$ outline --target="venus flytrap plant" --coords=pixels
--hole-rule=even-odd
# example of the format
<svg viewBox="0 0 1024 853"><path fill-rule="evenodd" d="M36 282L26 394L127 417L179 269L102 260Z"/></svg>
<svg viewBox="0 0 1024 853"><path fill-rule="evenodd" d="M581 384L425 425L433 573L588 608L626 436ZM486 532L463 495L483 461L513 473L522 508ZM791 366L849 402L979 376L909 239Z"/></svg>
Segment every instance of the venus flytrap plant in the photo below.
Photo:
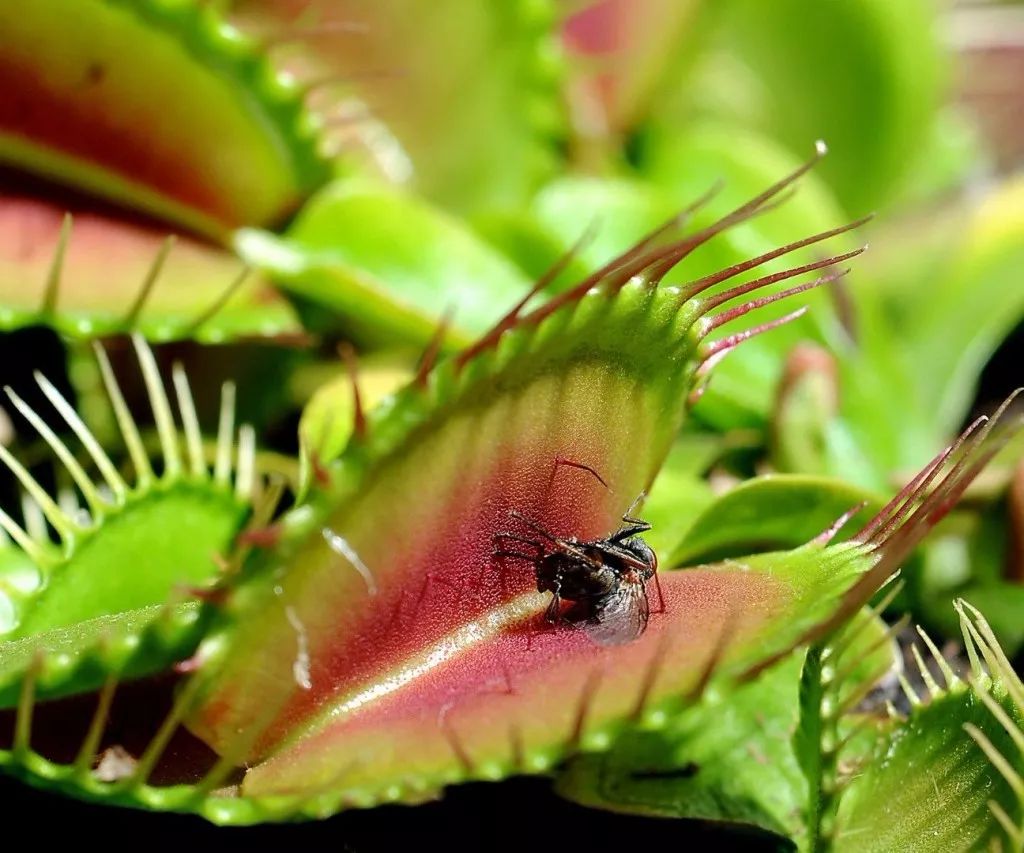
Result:
<svg viewBox="0 0 1024 853"><path fill-rule="evenodd" d="M58 203L20 193L0 196L0 325L5 331L45 324L69 339L89 341L95 337L138 332L151 341L190 340L215 344L247 337L288 337L301 331L294 309L272 290L264 278L224 250L183 235L168 235L159 227L132 221L123 215L90 209L80 203Z"/></svg>
<svg viewBox="0 0 1024 853"><path fill-rule="evenodd" d="M466 494L469 504L449 492L455 483L472 476L441 450L452 437L480 418L497 430L498 459L470 458L486 478L498 473L508 494L520 494L522 509L547 500L549 462L527 464L529 458L552 460L571 451L595 458L617 487L615 493L595 494L591 483L568 483L579 506L571 510L554 494L567 516L560 525L598 532L625 508L619 505L651 479L681 417L685 401L704 379L702 368L754 333L774 327L777 323L703 343L720 325L760 306L824 282L828 276L764 297L748 298L755 291L804 272L829 267L836 259L757 278L707 297L706 289L756 266L758 260L680 289L657 286L661 278L680 258L729 225L758 213L806 170L806 166L716 224L660 247L665 228L581 285L528 312L525 299L476 344L431 370L431 365L378 416L367 418L357 410L358 427L340 461L349 468L348 492L331 497L334 506L306 538L311 508L300 508L284 521L282 542L237 579L228 579L225 604L210 603L209 611L224 614L224 623L199 652L200 683L210 692L209 672L221 669L213 690L227 690L248 742L240 752L237 743L220 744L219 723L208 711L218 703L208 696L200 711L189 709L193 727L238 763L280 737L281 722L269 721L268 731L244 719L249 690L235 688L230 654L218 665L210 651L228 647L254 626L275 648L266 648L266 660L281 660L288 674L283 694L264 693L258 717L290 701L307 708L313 685L321 683L320 668L331 663L334 631L365 623L364 615L337 599L365 595L394 607L389 622L373 615L345 659L356 664L354 685L377 665L374 641L397 645L397 661L440 642L456 627L418 618L461 584L467 610L451 609L464 623L455 633L467 640L480 632L499 640L501 626L523 621L532 597L513 596L506 610L487 603L494 594L527 590L531 581L528 570L514 578L506 570L496 573L479 564L480 535L486 547L511 519L491 497L485 517L470 521L483 495ZM381 570L387 551L376 557L366 539L381 511L403 518L401 542L430 522L422 515L445 504L404 506L387 484L422 466L437 473L419 480L444 495L449 514L464 514L477 535L453 543L452 564L466 575L452 579L443 559L434 569L408 559L397 572ZM335 628L325 637L301 592L303 575L309 576L320 602L334 601L347 616L329 615ZM358 571L338 579L334 555L321 534L322 525L348 546ZM165 449L167 477L180 471L168 414L157 406L157 424ZM624 403L617 428L594 430L612 394ZM198 432L186 415L186 440L195 464ZM292 565L280 578L272 563L280 554ZM612 452L611 443L642 455L632 461ZM147 371L154 400L160 396L151 366ZM426 769L420 773L427 787L438 785ZM548 438L535 432L540 423L554 430ZM33 697L42 682L33 670ZM450 758L442 761L442 774L451 773ZM729 300L745 299L738 308L725 307ZM412 600L411 586L419 588L419 601ZM352 522L364 517L363 533ZM133 429L124 428L131 449ZM534 760L546 763L541 749ZM299 658L292 647L298 637Z"/></svg>
<svg viewBox="0 0 1024 853"><path fill-rule="evenodd" d="M245 37L207 3L94 0L79 4L48 0L29 9L0 12L0 80L11 95L0 107L0 163L55 183L51 185L21 179L5 186L0 203L0 327L11 329L38 322L73 338L139 331L153 340L192 339L215 343L238 338L292 336L302 331L293 310L257 274L247 275L231 254L196 237L227 245L239 226L278 226L331 176L338 159L332 112L350 98L344 87L283 73L272 42ZM139 214L156 217L157 223L138 221Z"/></svg>
<svg viewBox="0 0 1024 853"><path fill-rule="evenodd" d="M274 220L291 211L328 172L300 92L275 78L272 65L200 5L94 1L81 4L45 3L23 13L10 9L4 15L1 76L9 91L19 93L0 106L0 160L12 165L223 241L235 224ZM240 276L241 266L230 254L185 235L169 236L166 230L113 209L23 180L6 187L0 203L0 325L7 329L44 323L73 338L138 331L155 340L195 338L213 343L245 336L271 337L300 331L293 311L256 276ZM249 170L258 168L261 179L255 192ZM217 147L205 143L212 135L223 140ZM175 110L191 117L172 120ZM204 104L199 120L195 104Z"/></svg>
<svg viewBox="0 0 1024 853"><path fill-rule="evenodd" d="M556 779L558 793L583 804L637 814L722 820L757 826L793 840L801 850L811 848L821 805L821 781L826 770L834 777L838 753L851 750L836 732L843 725L842 739L850 742L861 722L854 705L894 664L894 647L888 627L877 615L879 607L863 611L832 639L813 648L796 650L786 659L749 682L726 691L710 687L698 703L669 721L662 730L627 732L607 753L580 756L569 763ZM820 713L823 687L828 696L827 718ZM824 660L829 674L827 687L820 678ZM813 723L807 716L811 706L815 709ZM827 736L831 744L825 750L821 742Z"/></svg>
<svg viewBox="0 0 1024 853"><path fill-rule="evenodd" d="M369 122L355 111L322 110L344 144L360 143L374 161L376 171L392 182L409 185L419 194L452 210L472 213L515 210L539 184L563 165L568 121L564 104L564 65L557 26L566 13L550 0L519 0L469 9L457 0L439 0L426 6L397 0L385 0L369 5L320 0L299 4L278 0L233 0L225 5L227 18L244 31L270 45L286 70L357 90L356 106L380 122ZM348 150L346 161L361 153Z"/></svg>
<svg viewBox="0 0 1024 853"><path fill-rule="evenodd" d="M241 539L247 553L206 593L193 630L170 631L178 642L159 644L160 619L127 628L128 648L158 649L156 656L103 658L121 635L83 622L73 625L71 652L45 653L47 635L33 634L6 647L17 660L11 745L2 760L13 773L74 795L124 805L198 812L217 822L238 823L329 814L346 807L421 800L456 782L546 772L578 753L600 752L636 728L659 729L713 690L720 697L769 671L803 645L825 643L853 617L953 503L1010 431L1004 409L990 422L973 426L847 543L831 541L860 504L795 550L745 556L659 575L647 632L634 642L603 648L572 623L544 624L547 597L537 592L533 567L494 555L501 535L522 532L522 517L558 536L606 537L635 497L650 487L684 417L722 358L756 334L769 333L800 311L734 333L720 330L747 314L835 280L853 250L766 274L759 265L844 233L860 223L832 229L676 287L663 283L671 268L719 233L774 208L813 161L720 219L680 238L672 235L699 203L584 280L533 308L545 279L475 343L445 358L435 345L410 384L367 413L353 397L353 427L328 489L312 479L309 501ZM120 774L94 770L101 745L113 749L106 723L120 682L190 655L179 668L186 676L165 720ZM70 764L35 747L36 704L46 695L103 686L77 758ZM163 450L163 477L175 482L188 468L200 484L209 477L183 374L174 377L184 424L184 456L148 352L137 339ZM186 727L217 754L177 769L167 747ZM113 385L110 390L131 457L137 462L138 437ZM141 619L167 613L156 594ZM810 281L767 289L818 272Z"/></svg>
<svg viewBox="0 0 1024 853"><path fill-rule="evenodd" d="M825 183L811 179L775 218L806 172L785 148L806 118L836 128L842 160L865 155L867 166L826 175L846 202L891 193L930 117L934 46L899 36L901 20L916 32L928 14L867 0L807 12L818 27L846 33L841 51L773 12L659 8L625 32L658 34L643 62L606 88L610 132L583 139L581 91L564 84L554 6L520 1L468 12L459 4L363 3L358 21L342 3L265 0L42 0L30 9L0 12L0 80L14 96L0 106L0 158L7 166L121 206L120 211L20 180L0 201L0 328L50 327L72 342L132 332L151 414L105 358L119 342L96 346L119 448L98 428L78 349L68 368L80 411L44 377L28 390L12 378L4 405L56 460L54 489L20 441L0 453L23 498L0 517L0 768L32 784L100 803L197 813L218 824L323 817L345 808L430 799L459 782L551 773L561 794L603 808L752 824L787 837L804 850L979 846L1019 849L1024 837L1020 684L980 613L958 604L973 674L956 677L926 635L915 654L923 691L902 679L910 714L885 718L864 697L891 667L894 633L880 618L896 591L877 596L1020 425L1007 400L990 420L978 420L897 493L886 445L932 454L946 430L930 424L931 444L874 416L880 401L865 391L888 382L884 324L862 335L872 307L839 285L864 220L811 233L844 217ZM361 347L364 369L343 344L350 375L318 391L301 417L289 510L275 516L282 490L250 427L237 428L233 384L224 387L215 441L199 428L212 406L209 375L174 366L167 387L144 340L219 343L258 337L315 340L326 331ZM607 544L631 511L658 527L641 533L662 564L644 590L650 618L613 646L573 608L555 611L539 577L552 536ZM694 107L676 83L719 54L718 31L742 40L741 62L778 82L808 63L823 72L779 87L793 103L744 120L739 102ZM870 73L874 56L922 73L836 99L835 73ZM817 362L773 396L792 346L812 338L837 364ZM721 491L723 476L758 474L764 448L780 470ZM928 344L962 367L965 356L926 324ZM878 446L835 430L852 410ZM791 109L801 114L771 139L760 130ZM762 86L736 67L724 71L742 93ZM849 379L867 363L882 366L851 395ZM154 216L191 236L133 219L124 208ZM933 314L960 318L952 288ZM293 352L275 377L317 356ZM726 184L674 212L721 175ZM821 476L840 469L871 489ZM647 93L633 108L618 96L630 89ZM669 62L684 42L697 61ZM592 604L590 622L612 618ZM629 152L613 134L630 129Z"/></svg>
<svg viewBox="0 0 1024 853"><path fill-rule="evenodd" d="M880 740L873 761L864 761L839 797L834 816L824 827L825 850L899 850L911 845L920 850L986 849L1015 851L1021 849L1022 793L1024 694L1019 681L983 616L965 602L956 604L971 665L966 679L955 674L923 631L921 637L928 650L923 656L915 646L914 654L925 695L902 681L910 709L905 717L899 715ZM925 665L924 655L931 655L932 667Z"/></svg>
<svg viewBox="0 0 1024 853"><path fill-rule="evenodd" d="M619 444L615 456L597 449L615 437L589 432L616 387L604 380L601 400L572 392L575 381L559 394L555 418L536 388L550 368L601 357L593 342L625 347L640 370L650 357L663 370L665 360L648 333L644 358L615 339L619 324L637 330L649 322L640 306L679 305L677 293L644 282L662 274L692 240L633 254L611 265L604 281L586 282L529 314L504 321L477 346L439 366L426 392L437 394L432 405L415 385L397 399L342 456L368 467L360 490L327 516L327 530L348 545L344 554L331 553L319 529L298 518L298 536L287 531L257 573L244 578L222 611L226 629L215 631L198 657L206 694L191 727L224 754L255 761L241 790L248 795L298 798L318 790L316 812L389 798L416 798L446 782L542 769L577 748L599 748L622 730L625 684L641 694L632 716L655 726L677 699L699 688L733 654L741 660L774 628L777 636L739 674L750 678L797 642L813 640L840 625L896 566L973 475L989 450L987 430L974 436L931 491L944 456L852 543L822 552L834 530L792 554L746 558L741 573L720 568L666 575L661 581L666 611L642 639L616 652L596 650L578 631L535 635L536 596L515 597L531 587L531 576L488 575L489 538L505 530L502 495L517 494L530 516L551 529L582 530L584 507L604 518L594 532L610 529L625 500L570 483L562 498L548 462L531 471L519 458L559 459L570 446L617 472L608 482L644 475L620 456L651 448L651 440ZM772 617L774 593L762 587L760 606L708 612L710 588L727 601L762 575L782 583L803 561L826 573L809 599L792 589L802 603L799 620L788 609L785 629ZM475 453L438 464L439 449L458 421L457 434L497 431L507 459L497 470ZM426 488L450 496L426 506L418 494L401 499L396 482L415 470ZM699 378L699 365L742 340L742 334L709 346L669 387ZM371 531L385 513L403 519L399 542L375 539ZM561 727L528 712L543 696L564 706ZM388 424L419 425L418 447L408 456ZM719 630L672 632L672 611L678 619L709 619ZM539 452L522 441L537 418L551 430ZM503 704L515 730L510 739L494 731L494 702ZM468 395L483 380L502 389L496 398ZM618 417L644 427L636 401ZM422 578L419 593L408 602L409 574ZM459 482L480 483L469 495L449 491ZM556 643L557 655L529 655L534 648ZM499 492L477 491L495 475L502 484ZM382 667L391 674L377 686L369 673ZM344 617L342 599L365 601ZM445 539L447 524L461 530L457 542ZM515 378L506 371L532 363L532 370ZM743 296L758 285L756 280L731 292ZM719 325L714 319L698 328L695 337ZM505 412L499 420L485 412L497 404ZM584 333L598 317L603 334ZM513 414L528 405L530 422ZM658 388L649 375L644 396ZM683 313L675 322L695 326Z"/></svg>
<svg viewBox="0 0 1024 853"><path fill-rule="evenodd" d="M94 0L84 3L46 0L27 9L7 8L2 19L3 80L16 96L5 100L0 119L0 156L5 161L179 223L197 232L220 238L238 225L273 222L292 212L310 190L324 181L330 169L318 151L321 136L304 103L303 89L278 77L269 59L203 3L161 3L148 0Z"/></svg>
<svg viewBox="0 0 1024 853"><path fill-rule="evenodd" d="M0 649L0 705L15 706L27 672L34 667L34 694L39 698L97 687L111 670L127 675L160 668L188 655L201 633L195 601L220 575L217 560L229 557L233 539L248 518L256 495L253 433L247 424L235 429L235 390L231 384L223 388L218 436L210 468L186 373L176 364L172 374L181 427L175 425L170 401L153 355L140 336L133 340L159 438L159 454L151 459L102 346L94 347L105 386L134 474L125 475L56 387L40 374L36 380L60 421L79 443L94 474L79 460L82 455L12 389L6 389L10 405L36 429L75 488L61 492L71 500L56 501L9 451L0 447L0 459L25 491L29 514L41 513L46 523L20 525L6 513L0 513L0 524L35 570L34 582L27 584L14 577L1 588L9 615ZM52 541L47 525L58 535Z"/></svg>

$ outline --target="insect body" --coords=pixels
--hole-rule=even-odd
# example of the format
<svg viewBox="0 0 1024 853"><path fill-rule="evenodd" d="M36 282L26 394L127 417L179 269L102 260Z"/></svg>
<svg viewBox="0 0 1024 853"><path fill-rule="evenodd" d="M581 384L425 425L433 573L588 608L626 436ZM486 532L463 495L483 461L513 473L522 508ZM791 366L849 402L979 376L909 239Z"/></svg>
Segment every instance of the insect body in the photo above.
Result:
<svg viewBox="0 0 1024 853"><path fill-rule="evenodd" d="M494 556L519 558L531 562L535 570L538 592L552 592L553 597L546 614L548 622L555 623L562 619L561 603L563 599L574 603L564 616L570 621L583 623L590 637L603 646L628 642L640 636L646 628L650 612L646 585L655 574L657 566L656 554L639 535L651 528L649 523L624 515L621 529L606 538L585 541L554 536L536 523L514 511L510 513L540 537L533 539L508 533L496 535ZM507 547L509 543L533 549L533 554Z"/></svg>

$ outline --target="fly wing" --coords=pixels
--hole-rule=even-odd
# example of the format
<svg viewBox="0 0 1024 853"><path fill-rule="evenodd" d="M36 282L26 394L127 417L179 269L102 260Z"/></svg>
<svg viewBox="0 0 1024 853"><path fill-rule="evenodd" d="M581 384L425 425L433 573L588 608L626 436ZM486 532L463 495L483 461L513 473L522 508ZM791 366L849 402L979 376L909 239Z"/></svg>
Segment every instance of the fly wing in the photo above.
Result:
<svg viewBox="0 0 1024 853"><path fill-rule="evenodd" d="M591 617L585 625L585 629L589 637L598 645L607 646L621 645L633 641L641 636L647 627L650 611L645 585L639 582L623 582L616 591L610 594L594 607Z"/></svg>

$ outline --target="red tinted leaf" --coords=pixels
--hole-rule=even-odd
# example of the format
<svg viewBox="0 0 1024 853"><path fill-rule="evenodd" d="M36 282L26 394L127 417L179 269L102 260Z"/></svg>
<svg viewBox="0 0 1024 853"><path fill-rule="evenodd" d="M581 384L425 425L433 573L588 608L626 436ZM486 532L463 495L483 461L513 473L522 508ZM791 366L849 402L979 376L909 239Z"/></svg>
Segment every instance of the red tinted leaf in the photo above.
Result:
<svg viewBox="0 0 1024 853"><path fill-rule="evenodd" d="M14 194L0 197L0 327L10 328L33 323L49 323L70 336L85 337L137 330L149 338L159 340L190 336L205 340L220 340L246 335L274 335L299 331L298 323L289 305L254 274L239 282L244 270L238 259L221 249L179 236L149 283L168 236L162 230L111 214L78 209L74 211L63 257L60 252L66 210L41 198Z"/></svg>
<svg viewBox="0 0 1024 853"><path fill-rule="evenodd" d="M601 539L616 530L623 512L653 479L678 427L686 400L720 354L746 338L742 333L703 343L716 326L767 303L754 291L829 266L829 260L715 292L708 289L757 265L743 265L679 289L657 286L672 265L722 229L755 214L787 185L785 181L705 230L662 246L670 225L596 274L529 314L516 311L474 345L405 390L384 410L368 417L365 435L355 438L340 459L346 485L325 515L305 507L285 520L281 542L241 576L201 657L202 704L190 725L229 760L267 762L251 772L248 792L314 796L322 784L333 796L414 797L417 785L432 789L450 780L540 765L578 747L593 724L605 738L635 716L631 709L660 711L699 690L716 666L753 666L766 655L781 654L829 613L834 600L877 560L869 547L857 544L826 549L820 541L792 554L765 556L666 579L666 608L640 640L613 648L597 646L586 632L568 627L538 635L548 597L537 593L534 568L529 559L494 556L510 541L501 534L536 537L535 523L554 535ZM501 711L495 710L495 690L512 695ZM350 783L338 779L363 763ZM748 298L738 311L723 303ZM776 297L802 292L799 284Z"/></svg>
<svg viewBox="0 0 1024 853"><path fill-rule="evenodd" d="M6 6L0 14L0 86L6 94L0 101L0 159L213 234L244 224L270 224L292 211L326 175L326 167L319 160L300 94L283 84L253 47L223 25L210 9L191 3L163 3L152 0L42 0L21 6Z"/></svg>

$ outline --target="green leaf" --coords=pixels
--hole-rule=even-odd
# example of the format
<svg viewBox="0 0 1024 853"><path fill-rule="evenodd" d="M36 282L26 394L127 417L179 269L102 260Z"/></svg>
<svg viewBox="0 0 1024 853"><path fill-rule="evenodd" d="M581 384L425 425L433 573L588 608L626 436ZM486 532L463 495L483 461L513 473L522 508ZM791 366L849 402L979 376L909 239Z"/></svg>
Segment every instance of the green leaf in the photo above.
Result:
<svg viewBox="0 0 1024 853"><path fill-rule="evenodd" d="M829 833L834 851L985 849L1009 840L1013 849L1024 839L1024 778L1024 734L1020 727L1024 717L1024 690L978 611L961 606L965 637L974 665L970 686L947 673L944 684L935 684L928 704L914 704L906 720L895 727L874 761L862 767L842 795L833 832ZM982 672L976 658L979 649L994 681ZM934 684L930 675L925 683Z"/></svg>
<svg viewBox="0 0 1024 853"><path fill-rule="evenodd" d="M353 377L344 372L323 383L312 396L304 407L300 421L299 432L307 451L313 454L317 463L326 465L336 459L348 444L357 425L357 418L361 413L356 404L356 392L362 408L372 409L412 379L409 366L390 360L360 363L354 382L358 389L354 388Z"/></svg>
<svg viewBox="0 0 1024 853"><path fill-rule="evenodd" d="M0 160L179 223L208 235L223 237L230 229L244 224L271 225L290 213L329 173L316 151L317 139L300 90L280 78L254 44L229 27L206 5L186 0L170 3L153 0L40 0L24 8L7 7L0 16L0 85L11 94L0 106Z"/></svg>
<svg viewBox="0 0 1024 853"><path fill-rule="evenodd" d="M749 684L719 693L715 691L696 707L681 713L660 732L630 732L621 737L609 753L582 756L573 760L555 781L558 794L584 805L622 812L664 817L689 818L752 825L794 840L804 833L801 815L807 787L790 745L790 735L797 721L797 694L803 655L796 653Z"/></svg>
<svg viewBox="0 0 1024 853"><path fill-rule="evenodd" d="M260 30L283 29L292 44L303 49L303 59L326 78L346 82L398 140L401 150L380 154L381 170L396 180L408 182L415 191L449 208L465 211L517 208L559 164L559 144L565 133L566 118L561 89L562 61L556 23L558 11L552 0L524 0L468 5L458 0L437 0L426 4L404 0L378 0L354 10L326 5L300 10L286 0L240 0L233 4L238 19L251 19ZM371 150L374 146L371 129L366 135ZM354 23L360 30L354 33L345 27Z"/></svg>
<svg viewBox="0 0 1024 853"><path fill-rule="evenodd" d="M799 152L809 139L824 138L835 154L821 171L848 210L861 212L895 197L919 149L926 143L940 98L945 69L939 42L934 34L937 23L935 4L927 0L893 3L886 0L836 0L824 4L815 0L786 0L768 5L756 0L740 0L729 5L722 33L725 49L748 65L748 99L756 121L775 137Z"/></svg>
<svg viewBox="0 0 1024 853"><path fill-rule="evenodd" d="M151 488L128 499L118 511L98 520L97 529L72 544L74 555L48 571L43 586L25 606L22 621L12 636L24 638L84 621L166 602L177 585L184 592L189 584L205 584L217 576L213 558L227 551L247 512L246 503L227 490L213 489L210 482L182 482ZM125 569L134 566L144 569L125 584Z"/></svg>
<svg viewBox="0 0 1024 853"><path fill-rule="evenodd" d="M210 343L249 337L272 337L301 331L294 310L257 275L246 276L240 260L222 249L182 236L169 237L163 230L111 213L100 213L80 205L68 210L41 198L19 194L0 197L0 328L7 330L30 325L49 325L68 337L86 339L136 331L152 341L188 338Z"/></svg>
<svg viewBox="0 0 1024 853"><path fill-rule="evenodd" d="M35 695L50 697L94 689L114 674L126 679L164 670L170 662L187 658L196 648L203 635L203 621L197 602L191 601L172 606L156 605L115 612L36 632L19 639L0 640L0 706L14 708L23 692L25 681L30 678Z"/></svg>
<svg viewBox="0 0 1024 853"><path fill-rule="evenodd" d="M913 364L927 364L929 369L915 372L922 403L932 409L935 428L946 434L962 422L973 399L978 374L993 352L1024 316L1024 298L1017 284L1024 253L1024 178L1005 184L983 201L973 216L944 275L922 284L913 307L915 318L909 329Z"/></svg>
<svg viewBox="0 0 1024 853"><path fill-rule="evenodd" d="M94 479L76 459L67 444L21 398L9 391L11 402L49 444L75 488L63 491L56 502L8 451L0 449L0 457L24 488L28 516L24 527L0 513L0 523L36 569L31 583L6 583L0 592L11 615L6 638L0 641L8 660L26 661L28 654L41 655L44 670L37 686L41 696L97 686L95 667L84 672L75 669L77 659L88 659L103 634L118 635L129 650L147 614L155 618L166 601L187 600L219 578L218 560L229 556L233 540L248 515L253 488L251 429L243 426L236 453L233 386L224 391L214 470L209 469L185 372L176 366L173 377L183 430L179 433L153 356L140 338L134 339L160 439L160 456L152 461L145 452L135 423L101 349L96 347L109 397L134 468L134 479L126 479L57 390L41 376L38 382L69 430L76 435L99 476ZM19 695L22 672L7 667L0 678L0 705L10 705ZM177 630L188 626L170 614L172 648L157 658L161 666L175 659L182 645ZM57 543L48 538L47 523L57 532Z"/></svg>
<svg viewBox="0 0 1024 853"><path fill-rule="evenodd" d="M671 551L666 564L676 566L757 551L791 547L811 539L828 528L847 511L865 505L863 519L880 510L882 501L877 495L835 479L797 475L768 474L745 481L716 499L693 521L684 537Z"/></svg>
<svg viewBox="0 0 1024 853"><path fill-rule="evenodd" d="M235 243L244 259L265 270L288 291L323 306L335 315L334 326L340 322L368 342L426 343L431 337L447 311L453 312L448 340L466 342L469 335L480 332L528 293L530 282L512 263L478 239L457 220L403 192L359 181L336 182L317 195L305 208L283 237L250 230L239 232Z"/></svg>
<svg viewBox="0 0 1024 853"><path fill-rule="evenodd" d="M808 848L808 783L816 784L816 777L807 773L807 757L818 757L823 749L818 737L800 739L810 733L798 725L808 675L822 656L821 646L807 653L795 653L751 682L729 690L709 690L698 705L679 714L660 732L627 732L607 753L582 756L573 760L557 778L557 792L583 804L623 812L750 824L787 837L803 849ZM834 681L827 688L832 708L839 709L852 697L864 694L894 662L895 647L883 622L870 612L865 612L826 646Z"/></svg>

